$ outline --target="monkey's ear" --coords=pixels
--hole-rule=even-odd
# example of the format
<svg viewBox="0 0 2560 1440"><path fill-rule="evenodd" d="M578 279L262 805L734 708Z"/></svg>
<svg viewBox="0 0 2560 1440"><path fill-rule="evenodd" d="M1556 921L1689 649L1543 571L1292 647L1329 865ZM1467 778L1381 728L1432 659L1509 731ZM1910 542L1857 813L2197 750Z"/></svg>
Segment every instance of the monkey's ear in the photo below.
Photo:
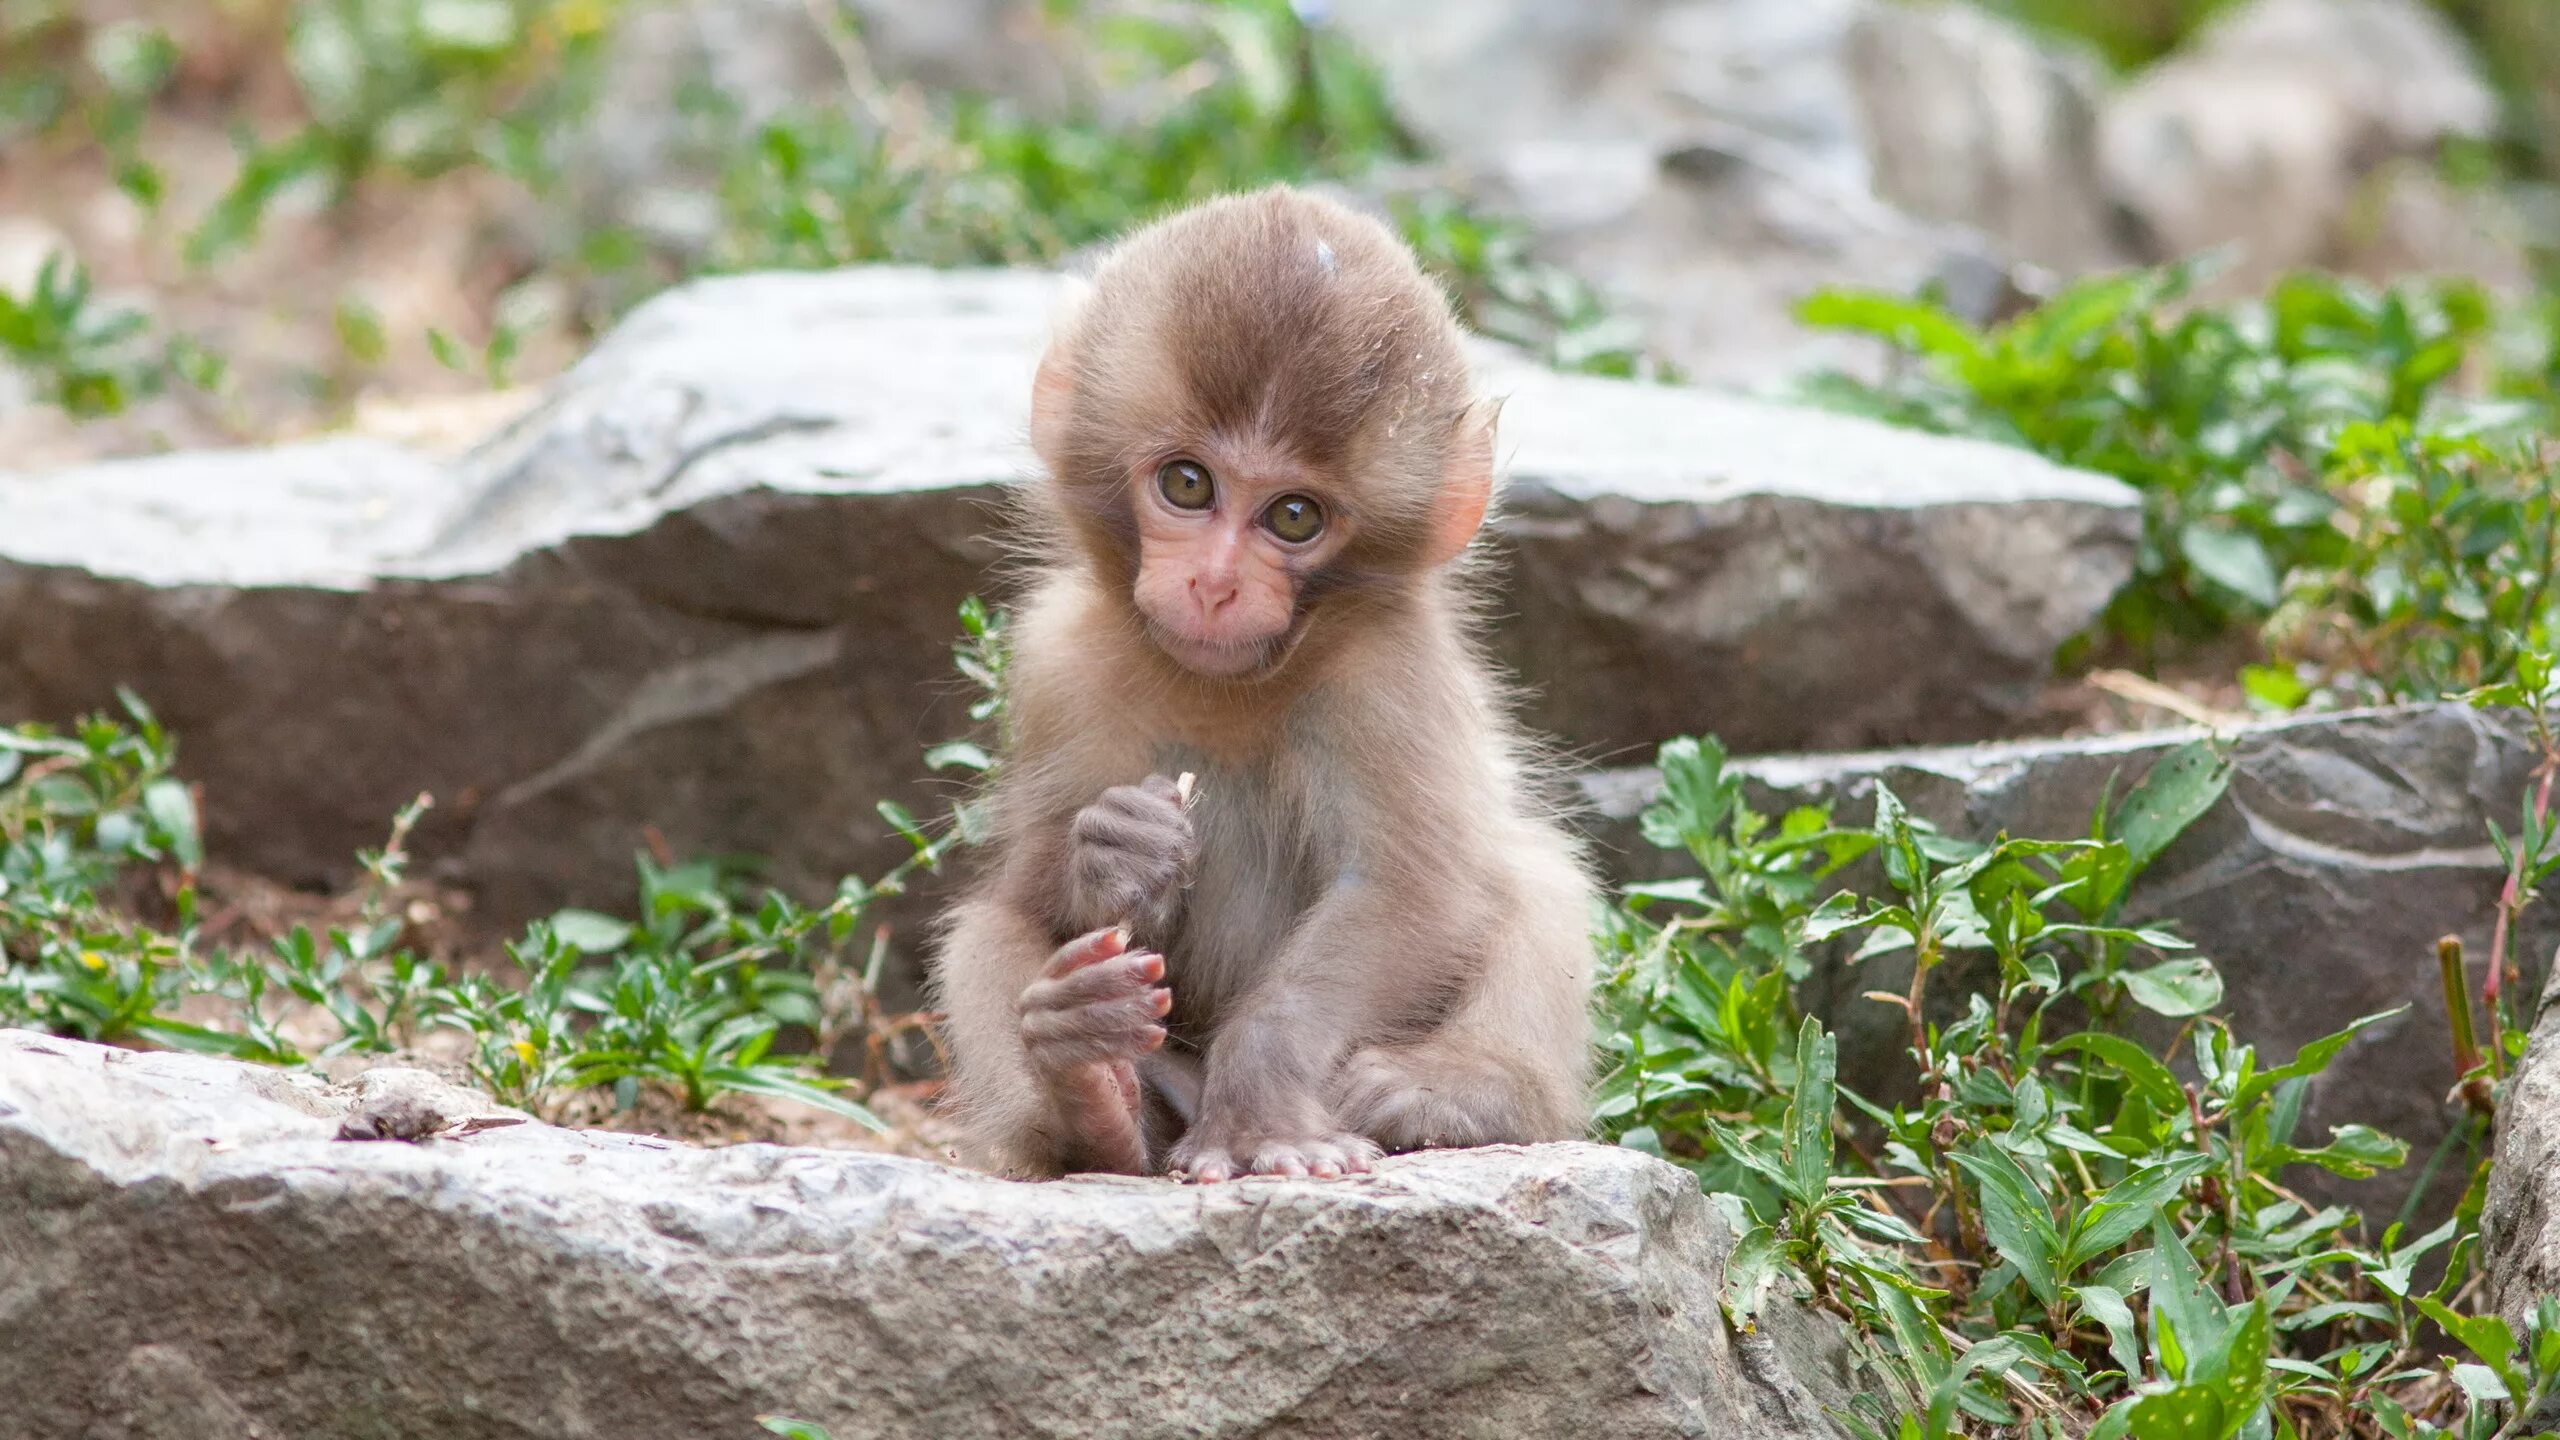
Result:
<svg viewBox="0 0 2560 1440"><path fill-rule="evenodd" d="M1436 566L1454 560L1465 550L1484 522L1491 497L1499 401L1483 401L1469 407L1455 424L1431 521L1427 552L1428 563Z"/></svg>
<svg viewBox="0 0 2560 1440"><path fill-rule="evenodd" d="M1045 462L1053 463L1063 445L1074 400L1074 362L1070 349L1071 337L1063 334L1049 344L1038 367L1033 386L1030 429L1033 448Z"/></svg>
<svg viewBox="0 0 2560 1440"><path fill-rule="evenodd" d="M1053 319L1053 337L1040 362L1033 385L1031 435L1035 451L1048 461L1063 443L1074 400L1076 323L1092 284L1079 277L1066 277Z"/></svg>

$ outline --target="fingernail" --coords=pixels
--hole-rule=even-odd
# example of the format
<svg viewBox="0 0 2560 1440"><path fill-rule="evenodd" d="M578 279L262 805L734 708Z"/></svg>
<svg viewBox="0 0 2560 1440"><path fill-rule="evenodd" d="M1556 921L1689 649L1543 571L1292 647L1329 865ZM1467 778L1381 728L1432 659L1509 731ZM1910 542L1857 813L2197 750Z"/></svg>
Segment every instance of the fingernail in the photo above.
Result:
<svg viewBox="0 0 2560 1440"><path fill-rule="evenodd" d="M1130 943L1132 936L1130 928L1124 925L1115 928L1112 933L1116 940L1121 946L1125 947Z"/></svg>

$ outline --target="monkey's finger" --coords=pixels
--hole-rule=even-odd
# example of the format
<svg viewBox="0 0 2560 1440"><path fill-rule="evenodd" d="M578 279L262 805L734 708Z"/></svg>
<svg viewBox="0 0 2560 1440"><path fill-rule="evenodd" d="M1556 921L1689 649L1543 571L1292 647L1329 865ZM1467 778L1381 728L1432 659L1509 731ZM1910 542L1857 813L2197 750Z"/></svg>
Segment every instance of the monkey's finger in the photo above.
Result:
<svg viewBox="0 0 2560 1440"><path fill-rule="evenodd" d="M1025 990L1020 1001L1022 1010L1077 1008L1132 997L1164 978L1163 957L1147 951L1133 951L1089 964L1057 978L1036 981Z"/></svg>
<svg viewBox="0 0 2560 1440"><path fill-rule="evenodd" d="M1132 798L1124 804L1098 803L1079 812L1073 824L1073 837L1080 845L1118 850L1144 855L1168 853L1178 848L1189 835L1189 821L1172 801L1157 801L1143 796Z"/></svg>
<svg viewBox="0 0 2560 1440"><path fill-rule="evenodd" d="M1178 807L1182 800L1182 788L1178 780L1157 773L1149 775L1138 788L1148 796L1172 803Z"/></svg>
<svg viewBox="0 0 2560 1440"><path fill-rule="evenodd" d="M1088 933L1071 940L1054 952L1043 971L1044 978L1055 979L1082 968L1124 953L1131 939L1124 927L1110 927Z"/></svg>
<svg viewBox="0 0 2560 1440"><path fill-rule="evenodd" d="M1164 1028L1149 1021L1141 1008L1125 1005L1026 1013L1019 1026L1023 1043L1036 1059L1051 1066L1102 1061L1128 1060L1161 1047L1165 1038Z"/></svg>

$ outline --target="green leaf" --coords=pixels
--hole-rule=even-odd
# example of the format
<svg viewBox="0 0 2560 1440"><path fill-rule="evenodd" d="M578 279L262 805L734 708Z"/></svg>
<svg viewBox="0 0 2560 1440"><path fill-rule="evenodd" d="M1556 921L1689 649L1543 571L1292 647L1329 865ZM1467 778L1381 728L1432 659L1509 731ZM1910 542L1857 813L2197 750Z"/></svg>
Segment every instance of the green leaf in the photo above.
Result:
<svg viewBox="0 0 2560 1440"><path fill-rule="evenodd" d="M790 1440L833 1440L827 1430L812 1423L773 1415L758 1416L758 1422L765 1430Z"/></svg>
<svg viewBox="0 0 2560 1440"><path fill-rule="evenodd" d="M2149 1254L2149 1289L2155 1326L2160 1327L2154 1348L2160 1353L2164 1372L2183 1381L2201 1378L2197 1369L2201 1356L2223 1345L2230 1329L2226 1309L2212 1290L2196 1262L2165 1217L2154 1216Z"/></svg>
<svg viewBox="0 0 2560 1440"><path fill-rule="evenodd" d="M2231 760L2208 742L2193 740L2156 762L2126 798L2113 816L2112 835L2123 843L2137 875L2195 821L2210 811L2226 791L2232 770Z"/></svg>
<svg viewBox="0 0 2560 1440"><path fill-rule="evenodd" d="M2110 1355L2127 1376L2138 1378L2142 1372L2142 1354L2136 1322L2122 1292L2110 1286L2090 1285L2076 1288L2073 1293L2084 1318L2101 1326L2107 1332Z"/></svg>
<svg viewBox="0 0 2560 1440"><path fill-rule="evenodd" d="M1827 1194L1834 1152L1832 1135L1837 1047L1835 1038L1824 1032L1817 1018L1807 1015L1799 1030L1796 1049L1797 1083L1789 1102L1788 1160L1794 1198L1802 1205L1818 1204Z"/></svg>
<svg viewBox="0 0 2560 1440"><path fill-rule="evenodd" d="M2404 1013L2410 1007L2402 1006L2360 1017L2341 1030L2305 1045L2288 1064L2255 1074L2236 1088L2230 1108L2236 1112L2246 1109L2262 1096L2287 1080L2317 1076L2354 1039L2366 1029Z"/></svg>
<svg viewBox="0 0 2560 1440"><path fill-rule="evenodd" d="M1774 1231L1766 1225L1753 1225L1742 1233L1727 1260L1721 1303L1727 1322L1743 1334L1756 1330L1758 1313L1770 1287L1787 1267Z"/></svg>
<svg viewBox="0 0 2560 1440"><path fill-rule="evenodd" d="M2312 695L2312 687L2292 666L2268 663L2242 666L2239 677L2244 693L2252 700L2272 710L2288 713L2300 707Z"/></svg>
<svg viewBox="0 0 2560 1440"><path fill-rule="evenodd" d="M2110 1068L2164 1113L2183 1113L2187 1104L2184 1088L2169 1069L2142 1046L2123 1037L2098 1031L2085 1031L2058 1039L2049 1048L2056 1052L2080 1052Z"/></svg>
<svg viewBox="0 0 2560 1440"><path fill-rule="evenodd" d="M924 761L928 768L938 771L946 769L958 768L981 773L993 768L994 760L980 745L965 741L952 741L930 747L924 752Z"/></svg>
<svg viewBox="0 0 2560 1440"><path fill-rule="evenodd" d="M2271 1173L2285 1165L2303 1163L2315 1165L2347 1178L2367 1178L2381 1170L2396 1168L2405 1163L2408 1155L2407 1143L2360 1124L2331 1127L2332 1143L2316 1149L2299 1149L2289 1146L2278 1146L2262 1164Z"/></svg>
<svg viewBox="0 0 2560 1440"><path fill-rule="evenodd" d="M2481 1404L2503 1403L2513 1399L2512 1391L2497 1371L2485 1366L2465 1363L2452 1366L2448 1375L2472 1402Z"/></svg>
<svg viewBox="0 0 2560 1440"><path fill-rule="evenodd" d="M154 1015L135 1020L130 1028L134 1034L178 1051L262 1063L298 1063L301 1057L289 1051L279 1051L251 1037L216 1030L200 1025Z"/></svg>
<svg viewBox="0 0 2560 1440"><path fill-rule="evenodd" d="M2191 521L2179 531L2179 550L2196 572L2263 609L2273 609L2280 597L2280 577L2263 541L2254 535L2238 530L2216 528L2203 521Z"/></svg>
<svg viewBox="0 0 2560 1440"><path fill-rule="evenodd" d="M705 1079L718 1088L793 1100L854 1120L876 1133L888 1133L890 1127L866 1107L815 1084L775 1074L768 1069L733 1066L709 1066L702 1072Z"/></svg>
<svg viewBox="0 0 2560 1440"><path fill-rule="evenodd" d="M1985 1147L1951 1156L1979 1185L1984 1230L2001 1257L2015 1267L2037 1297L2050 1306L2060 1297L2059 1264L2064 1247L2044 1196L2015 1160L2002 1150Z"/></svg>
<svg viewBox="0 0 2560 1440"><path fill-rule="evenodd" d="M2163 1016L2182 1017L2204 1014L2219 1005L2224 995L2223 981L2210 961L2198 956L2162 962L2146 969L2123 972L2119 977L2131 999L2145 1008Z"/></svg>
<svg viewBox="0 0 2560 1440"><path fill-rule="evenodd" d="M173 852L184 867L191 870L200 868L203 862L203 852L196 809L185 785L173 779L161 778L146 786L143 795L144 808L157 828L168 836Z"/></svg>
<svg viewBox="0 0 2560 1440"><path fill-rule="evenodd" d="M596 912L578 909L563 909L549 919L554 932L561 941L587 954L607 954L622 950L630 941L634 929L629 923Z"/></svg>
<svg viewBox="0 0 2560 1440"><path fill-rule="evenodd" d="M2192 1154L2143 1166L2098 1196L2075 1219L2063 1262L2065 1272L2074 1271L2148 1227L2163 1205L2190 1180L2212 1168L2215 1162L2210 1155Z"/></svg>
<svg viewBox="0 0 2560 1440"><path fill-rule="evenodd" d="M1928 302L1878 292L1827 288L1816 292L1798 304L1797 319L1808 328L1842 330L1871 335L1918 354L1964 359L1978 357L1981 347L1976 335L1948 310Z"/></svg>
<svg viewBox="0 0 2560 1440"><path fill-rule="evenodd" d="M2467 1317L2432 1298L2420 1297L2415 1302L2418 1309L2498 1376L2502 1386L2526 1382L2517 1369L2518 1350L2512 1330L2504 1318L2494 1313Z"/></svg>
<svg viewBox="0 0 2560 1440"><path fill-rule="evenodd" d="M2183 1387L2136 1399L2128 1411L2128 1433L2140 1440L2222 1440L2237 1433L2241 1420L2230 1415L2227 1403L2218 1387Z"/></svg>

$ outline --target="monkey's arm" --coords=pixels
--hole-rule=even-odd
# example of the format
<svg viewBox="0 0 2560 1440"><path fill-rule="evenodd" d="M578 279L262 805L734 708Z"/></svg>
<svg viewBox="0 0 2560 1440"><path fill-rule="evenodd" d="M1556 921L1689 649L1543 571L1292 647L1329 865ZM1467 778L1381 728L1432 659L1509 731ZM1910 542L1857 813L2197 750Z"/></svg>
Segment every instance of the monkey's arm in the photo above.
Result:
<svg viewBox="0 0 2560 1440"><path fill-rule="evenodd" d="M937 955L937 986L952 1049L951 1099L964 1137L981 1158L1013 1173L1051 1175L1084 1171L1149 1172L1134 1059L1162 1043L1160 1019L1168 1006L1161 956L1126 949L1121 935L1103 929L1054 946L1044 926L997 891L961 905Z"/></svg>

